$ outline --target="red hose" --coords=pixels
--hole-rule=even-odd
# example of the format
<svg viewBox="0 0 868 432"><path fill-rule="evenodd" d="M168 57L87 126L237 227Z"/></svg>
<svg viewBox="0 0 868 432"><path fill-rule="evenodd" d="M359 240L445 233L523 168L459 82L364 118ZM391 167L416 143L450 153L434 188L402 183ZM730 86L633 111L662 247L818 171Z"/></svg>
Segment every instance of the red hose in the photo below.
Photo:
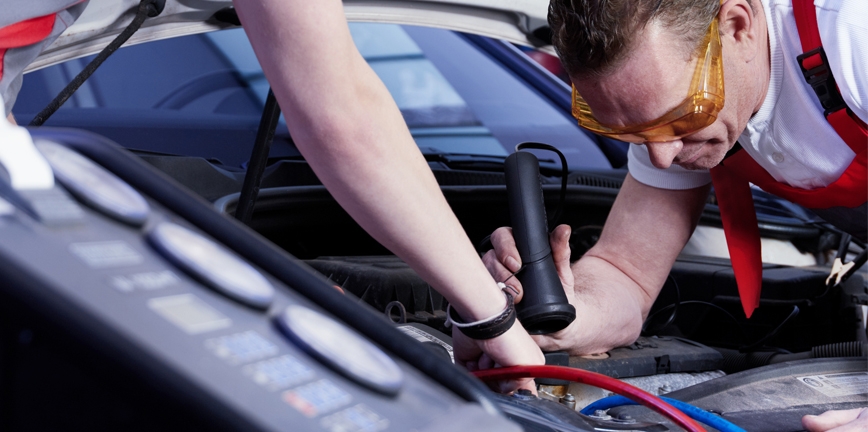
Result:
<svg viewBox="0 0 868 432"><path fill-rule="evenodd" d="M604 375L588 371L560 366L515 366L471 372L478 378L484 381L507 380L522 378L542 378L566 380L590 385L604 389L626 397L650 408L665 416L686 430L692 432L706 432L695 421L682 412L656 396L631 385Z"/></svg>

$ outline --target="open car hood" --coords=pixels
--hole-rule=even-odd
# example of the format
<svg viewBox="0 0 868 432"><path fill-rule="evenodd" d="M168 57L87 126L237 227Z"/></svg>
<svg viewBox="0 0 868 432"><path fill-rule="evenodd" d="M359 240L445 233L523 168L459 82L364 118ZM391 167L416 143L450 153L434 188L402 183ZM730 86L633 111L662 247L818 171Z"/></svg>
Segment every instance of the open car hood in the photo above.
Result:
<svg viewBox="0 0 868 432"><path fill-rule="evenodd" d="M435 27L482 35L525 45L542 47L546 44L533 34L547 33L547 0L343 0L348 21L393 23ZM75 58L97 53L119 34L132 21L139 3L135 0L92 0L79 19L69 28L28 67L27 72ZM167 0L163 11L159 16L147 19L139 30L128 40L127 45L235 27L233 23L223 21L214 15L220 11L232 7L231 1L219 0Z"/></svg>

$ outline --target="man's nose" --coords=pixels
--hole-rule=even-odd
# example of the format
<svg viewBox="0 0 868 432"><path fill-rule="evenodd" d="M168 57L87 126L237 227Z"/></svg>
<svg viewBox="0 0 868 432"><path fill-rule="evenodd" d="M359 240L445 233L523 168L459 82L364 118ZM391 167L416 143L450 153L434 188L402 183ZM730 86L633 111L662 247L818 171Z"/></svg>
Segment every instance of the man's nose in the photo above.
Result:
<svg viewBox="0 0 868 432"><path fill-rule="evenodd" d="M651 142L645 143L649 153L650 159L653 165L658 168L663 169L669 168L675 157L679 154L683 147L683 143L680 139L675 141L659 142Z"/></svg>

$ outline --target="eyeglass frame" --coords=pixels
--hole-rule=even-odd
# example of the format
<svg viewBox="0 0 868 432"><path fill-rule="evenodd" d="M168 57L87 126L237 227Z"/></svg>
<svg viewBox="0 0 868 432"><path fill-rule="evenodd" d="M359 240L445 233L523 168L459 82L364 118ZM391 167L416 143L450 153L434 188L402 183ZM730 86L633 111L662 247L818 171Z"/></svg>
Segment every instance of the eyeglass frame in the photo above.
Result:
<svg viewBox="0 0 868 432"><path fill-rule="evenodd" d="M572 114L577 120L580 127L601 135L618 140L636 143L675 141L711 125L716 119L725 102L722 56L722 49L718 27L718 20L716 16L709 25L708 30L697 48L705 47L700 52L687 97L678 106L656 119L635 126L617 127L604 125L595 118L589 106L573 85L572 90Z"/></svg>

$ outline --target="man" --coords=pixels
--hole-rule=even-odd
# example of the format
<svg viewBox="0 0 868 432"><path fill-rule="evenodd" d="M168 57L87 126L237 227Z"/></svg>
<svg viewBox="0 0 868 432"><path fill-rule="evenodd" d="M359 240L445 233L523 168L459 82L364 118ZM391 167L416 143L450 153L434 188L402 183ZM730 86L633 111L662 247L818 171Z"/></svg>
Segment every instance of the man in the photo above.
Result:
<svg viewBox="0 0 868 432"><path fill-rule="evenodd" d="M580 124L594 131L645 145L630 146L629 172L597 244L570 268L567 264L569 227L557 227L550 238L564 288L577 310L577 321L555 335L534 337L544 350L566 350L574 354L599 353L634 341L675 260L697 224L713 177L718 184L718 167L739 140L744 153L776 181L800 190L818 190L834 184L848 169L857 154L827 122L816 96L802 75L795 57L803 52L790 0L551 0L549 17L554 45L574 85L574 99ZM822 42L844 101L858 120L868 121L868 27L868 1L817 1L816 11ZM501 228L491 237L495 249L483 258L496 280L502 280L520 268L520 260L508 228ZM864 191L855 208L819 209L818 215L864 239L866 220ZM841 431L868 428L868 410L855 410L802 420L812 430L822 430L860 418ZM758 292L744 304L748 316L758 300ZM855 144L857 151L864 151L868 140ZM716 190L721 201L725 198L719 185ZM709 115L689 117L696 110Z"/></svg>
<svg viewBox="0 0 868 432"><path fill-rule="evenodd" d="M453 332L456 363L472 370L503 366L544 364L543 354L520 324L489 326L474 335L472 323L494 321L510 311L514 318L511 295L503 293L486 269L446 201L389 92L355 48L340 0L237 0L236 9L293 134L295 144L333 196L370 234L406 262L447 299L465 326ZM55 0L35 5L23 0L0 20L0 101L7 100L5 116L9 115L26 66L83 12L89 3L78 0ZM500 383L500 391L508 392L521 387L536 392L532 379Z"/></svg>

